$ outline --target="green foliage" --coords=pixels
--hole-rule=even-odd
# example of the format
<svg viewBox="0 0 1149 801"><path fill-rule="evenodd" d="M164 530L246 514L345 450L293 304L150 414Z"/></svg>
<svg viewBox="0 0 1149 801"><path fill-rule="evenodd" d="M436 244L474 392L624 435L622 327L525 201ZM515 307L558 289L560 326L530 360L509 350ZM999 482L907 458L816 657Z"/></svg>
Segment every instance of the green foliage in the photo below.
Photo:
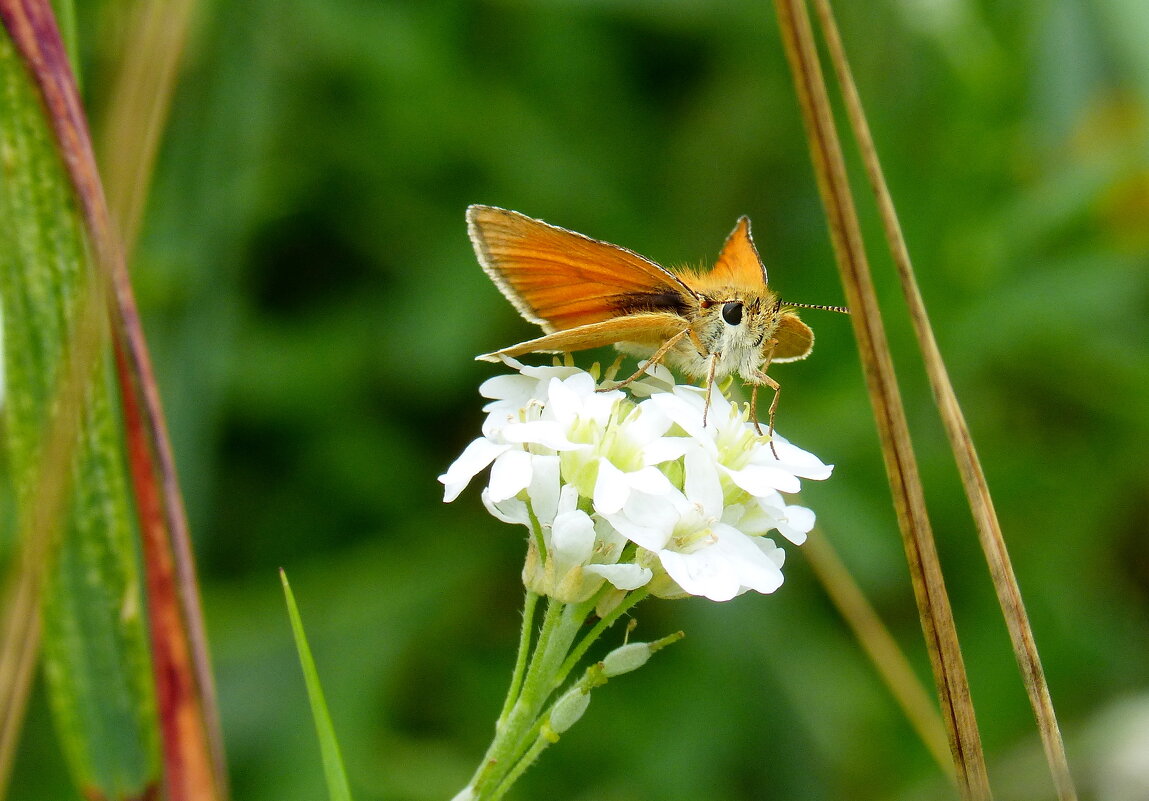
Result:
<svg viewBox="0 0 1149 801"><path fill-rule="evenodd" d="M773 284L796 302L842 303L798 113L768 3L326 2L253 0L202 5L133 273L154 351L197 545L235 797L254 801L311 799L323 794L309 716L274 574L284 564L310 605L309 630L357 799L446 799L463 785L489 740L517 642L521 532L489 519L473 491L445 509L434 479L478 431L478 383L495 372L472 356L533 335L477 267L462 222L468 202L499 204L633 249L667 265L711 260L739 214L749 214ZM842 29L938 335L986 467L1075 767L1083 776L1104 766L1087 736L1103 711L1125 695L1145 692L1149 642L1149 546L1145 537L1149 375L1149 162L1144 10L1133 0L1097 7L1060 0L1044 4L839 3ZM633 679L603 687L584 719L523 778L513 797L557 799L880 799L944 791L928 758L821 593L797 551L775 597L653 604L638 611L643 640L683 628L689 637ZM785 388L776 423L783 434L837 465L834 478L804 496L919 668L926 665L873 427L845 319L804 313L818 337L811 359L772 372ZM955 473L912 348L873 212L861 201L879 278L993 776L1046 792L1048 778L1017 765L1037 749L1032 721ZM88 7L78 22L94 118L105 105L115 25ZM18 798L42 768L30 752L19 767Z"/></svg>
<svg viewBox="0 0 1149 801"><path fill-rule="evenodd" d="M70 478L61 509L38 509L62 522L44 568L42 599L42 660L57 730L75 782L89 798L139 797L157 781L158 745L134 524L130 505L110 350L102 354L90 376L81 411L70 409L63 391L69 349L76 348L75 319L92 267L82 222L39 98L6 33L0 37L0 150L3 166L0 200L0 301L3 305L5 381L4 432L15 510L4 522L30 536L37 506L43 507L44 475L53 470ZM50 466L52 429L70 414L81 414L83 422L70 464Z"/></svg>
<svg viewBox="0 0 1149 801"><path fill-rule="evenodd" d="M350 801L351 796L338 742L327 706L322 687L296 602L285 572L281 570L280 575L293 635L307 689L312 715L320 745L324 772L327 784L328 798L332 801Z"/></svg>

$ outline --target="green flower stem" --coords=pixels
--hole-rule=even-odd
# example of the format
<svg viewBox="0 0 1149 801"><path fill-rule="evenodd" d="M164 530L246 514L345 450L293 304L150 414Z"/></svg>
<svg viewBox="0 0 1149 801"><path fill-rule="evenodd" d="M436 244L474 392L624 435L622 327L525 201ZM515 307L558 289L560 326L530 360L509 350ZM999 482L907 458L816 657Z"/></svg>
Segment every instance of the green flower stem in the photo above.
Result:
<svg viewBox="0 0 1149 801"><path fill-rule="evenodd" d="M601 634L646 595L648 591L637 591L625 597L610 613L600 620L574 645L587 620L610 587L605 586L597 594L582 603L568 604L549 597L538 636L532 644L532 632L540 595L528 590L525 598L519 648L509 688L495 728L495 736L469 785L471 798L484 801L501 798L539 754L559 737L548 724L556 692L574 667ZM541 533L531 509L532 533Z"/></svg>
<svg viewBox="0 0 1149 801"><path fill-rule="evenodd" d="M552 719L557 706L562 703L563 695L550 703L545 713L540 716L530 730L527 740L532 743L525 751L491 795L488 801L498 801L547 747L558 742L562 733L553 727L558 723ZM608 679L603 668L603 664L599 662L588 667L583 676L574 686L580 688L587 698L592 690L607 683ZM571 724L569 720L561 731ZM667 640L677 639L673 637Z"/></svg>
<svg viewBox="0 0 1149 801"><path fill-rule="evenodd" d="M558 739L559 736L544 730L537 735L533 744L527 752L517 762L489 797L489 801L499 801L525 771L538 757L541 752Z"/></svg>
<svg viewBox="0 0 1149 801"><path fill-rule="evenodd" d="M530 745L535 727L548 700L558 686L558 675L571 646L595 604L595 599L579 604L567 604L549 599L542 627L517 697L514 679L508 695L509 713L501 719L496 735L471 783L476 800L494 797L487 794L503 785L503 780L514 768ZM529 636L521 639L520 646L529 650ZM517 661L524 661L521 653Z"/></svg>
<svg viewBox="0 0 1149 801"><path fill-rule="evenodd" d="M563 663L556 678L556 686L561 685L569 673L582 658L590 647L604 631L612 625L624 614L649 595L649 590L644 588L630 592L610 613L603 617L599 621L584 637Z"/></svg>
<svg viewBox="0 0 1149 801"><path fill-rule="evenodd" d="M528 591L524 603L523 618L517 657L510 687L496 726L496 731L500 731L505 728L507 719L518 697L524 678L529 656L534 620L539 594Z"/></svg>
<svg viewBox="0 0 1149 801"><path fill-rule="evenodd" d="M543 528L535 513L533 503L528 499L526 506L530 522L531 537L540 555L545 555L547 551L545 538L543 532Z"/></svg>

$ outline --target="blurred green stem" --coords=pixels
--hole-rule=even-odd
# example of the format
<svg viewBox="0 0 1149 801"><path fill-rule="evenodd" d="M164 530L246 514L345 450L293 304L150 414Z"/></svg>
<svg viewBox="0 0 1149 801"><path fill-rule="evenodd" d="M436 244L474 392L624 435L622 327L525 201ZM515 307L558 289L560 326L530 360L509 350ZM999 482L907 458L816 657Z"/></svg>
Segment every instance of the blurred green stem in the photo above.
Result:
<svg viewBox="0 0 1149 801"><path fill-rule="evenodd" d="M529 653L534 617L540 595L534 592L528 591L524 602L523 619L518 653L510 687L497 723L496 730L502 730L518 696L523 681Z"/></svg>
<svg viewBox="0 0 1149 801"><path fill-rule="evenodd" d="M615 590L606 584L588 600L569 604L549 597L538 637L532 648L531 632L539 595L528 590L524 606L523 625L515 667L493 740L468 786L456 796L456 801L498 801L544 749L558 740L560 734L576 721L585 707L590 690L607 681L602 663L595 663L566 693L556 696L556 692L593 643L616 621L650 593L644 590L629 593L594 625L580 635L601 600ZM576 713L563 699L581 693ZM670 643L681 634L665 639Z"/></svg>
<svg viewBox="0 0 1149 801"><path fill-rule="evenodd" d="M563 663L556 680L556 684L561 684L570 672L598 637L624 614L639 602L649 595L649 590L641 589L630 592L615 606L613 610L601 618L597 624L591 629Z"/></svg>
<svg viewBox="0 0 1149 801"><path fill-rule="evenodd" d="M470 784L474 799L497 797L492 793L504 791L503 780L515 767L534 741L544 708L561 681L565 661L580 630L597 602L597 596L579 604L568 604L549 598L538 639L532 651L530 645L529 620L524 613L524 634L520 641L520 652L516 661L516 675L520 664L530 663L520 683L512 681L495 736ZM528 592L527 606L533 605ZM524 655L524 650L531 651L529 659Z"/></svg>

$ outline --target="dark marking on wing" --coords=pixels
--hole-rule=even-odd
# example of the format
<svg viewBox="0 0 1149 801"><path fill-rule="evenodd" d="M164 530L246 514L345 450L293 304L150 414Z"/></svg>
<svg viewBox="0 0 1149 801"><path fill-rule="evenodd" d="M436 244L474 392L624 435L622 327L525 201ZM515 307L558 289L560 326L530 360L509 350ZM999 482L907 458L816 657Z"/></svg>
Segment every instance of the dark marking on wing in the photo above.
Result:
<svg viewBox="0 0 1149 801"><path fill-rule="evenodd" d="M685 298L681 293L669 289L665 291L646 293L630 293L615 295L610 301L611 306L617 310L619 314L631 314L641 312L669 312L683 316L687 314L688 306Z"/></svg>

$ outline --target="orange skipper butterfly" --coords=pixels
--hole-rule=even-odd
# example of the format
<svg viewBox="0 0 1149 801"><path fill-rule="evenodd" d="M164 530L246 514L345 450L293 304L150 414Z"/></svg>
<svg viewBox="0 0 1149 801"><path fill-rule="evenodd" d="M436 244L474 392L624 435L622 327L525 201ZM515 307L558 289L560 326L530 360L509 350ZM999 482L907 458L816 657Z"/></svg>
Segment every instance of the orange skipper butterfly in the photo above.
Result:
<svg viewBox="0 0 1149 801"><path fill-rule="evenodd" d="M758 386L765 385L776 391L769 412L771 427L778 400L778 383L765 373L771 363L801 360L810 354L814 340L812 329L799 319L796 308L813 308L846 312L844 307L786 303L768 287L766 270L752 241L749 218L742 217L726 240L715 265L707 271L684 270L673 272L634 252L515 212L490 206L472 205L467 210L469 235L482 268L525 319L542 327L544 335L477 357L488 362L535 352L558 353L614 345L624 352L677 367L692 378L705 378L708 395L714 381L735 373L752 385L752 415ZM642 374L642 369L616 386L626 385Z"/></svg>

